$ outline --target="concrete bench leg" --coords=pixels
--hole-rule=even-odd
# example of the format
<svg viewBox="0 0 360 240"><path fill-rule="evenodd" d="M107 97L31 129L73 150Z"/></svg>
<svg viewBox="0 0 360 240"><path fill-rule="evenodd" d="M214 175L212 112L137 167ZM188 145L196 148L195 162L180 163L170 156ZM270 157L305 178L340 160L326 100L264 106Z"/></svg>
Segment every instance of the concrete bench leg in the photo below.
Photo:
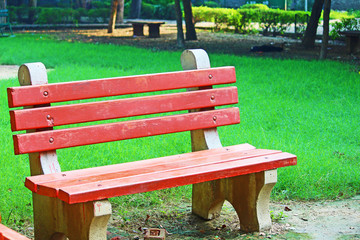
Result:
<svg viewBox="0 0 360 240"><path fill-rule="evenodd" d="M160 38L160 32L159 27L160 29L160 24L148 24L149 30L149 37L152 38Z"/></svg>
<svg viewBox="0 0 360 240"><path fill-rule="evenodd" d="M347 36L346 38L346 42L347 50L349 54L356 53L360 52L360 36Z"/></svg>
<svg viewBox="0 0 360 240"><path fill-rule="evenodd" d="M48 197L35 194L33 194L34 212L34 222L35 240L66 240L67 238L70 240L106 240L107 226L108 221L111 215L111 205L109 201L105 200L90 202L75 204L68 204L58 199Z"/></svg>
<svg viewBox="0 0 360 240"><path fill-rule="evenodd" d="M250 232L267 230L271 228L271 221L269 209L270 193L277 180L277 170L272 170L268 171L255 173L224 179L217 180L193 185L193 204L192 209L193 213L205 219L212 219L219 216L222 206L225 200L229 201L237 212L240 222L240 227L242 231Z"/></svg>
<svg viewBox="0 0 360 240"><path fill-rule="evenodd" d="M143 30L144 26L144 24L138 24L134 23L132 24L133 28L133 35L136 36L144 36Z"/></svg>

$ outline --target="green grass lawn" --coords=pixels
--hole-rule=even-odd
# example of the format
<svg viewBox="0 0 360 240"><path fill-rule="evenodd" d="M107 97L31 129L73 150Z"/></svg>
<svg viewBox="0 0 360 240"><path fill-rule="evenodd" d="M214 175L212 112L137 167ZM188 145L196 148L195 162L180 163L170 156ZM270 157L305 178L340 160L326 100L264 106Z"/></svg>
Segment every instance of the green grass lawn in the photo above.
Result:
<svg viewBox="0 0 360 240"><path fill-rule="evenodd" d="M352 196L360 192L360 127L359 123L360 107L360 74L356 66L332 61L285 60L265 58L255 58L216 54L210 54L211 63L213 67L232 65L236 67L237 83L242 124L235 126L223 127L218 130L224 146L238 144L247 142L259 148L277 149L297 154L299 165L278 170L278 182L273 191L273 199L313 200L342 198ZM180 58L181 52L154 51L123 46L62 42L51 39L45 35L33 35L27 34L9 38L0 38L0 64L18 64L41 61L49 68L55 69L48 74L50 83L67 81L181 70ZM60 150L58 154L62 170L66 170L103 165L180 153L191 151L189 132L162 136ZM18 86L17 79L0 80L1 148L0 173L0 211L3 216L3 222L20 226L24 221L32 218L31 192L23 186L25 177L29 175L28 156L14 156L9 121L6 92L6 87ZM117 205L136 206L146 206L162 203L167 196L174 201L190 198L191 186L123 197L111 200ZM120 213L125 210L119 208Z"/></svg>

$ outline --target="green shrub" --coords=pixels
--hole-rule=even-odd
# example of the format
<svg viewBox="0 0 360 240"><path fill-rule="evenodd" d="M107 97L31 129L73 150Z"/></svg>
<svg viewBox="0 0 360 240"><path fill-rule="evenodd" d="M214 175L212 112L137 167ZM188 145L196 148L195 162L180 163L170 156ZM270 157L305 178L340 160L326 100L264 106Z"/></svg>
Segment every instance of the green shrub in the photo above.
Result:
<svg viewBox="0 0 360 240"><path fill-rule="evenodd" d="M204 3L204 6L212 8L219 8L220 7L218 3L214 1L208 1Z"/></svg>
<svg viewBox="0 0 360 240"><path fill-rule="evenodd" d="M101 9L102 8L108 8L108 10L111 6L111 1L92 1L91 3L93 8Z"/></svg>
<svg viewBox="0 0 360 240"><path fill-rule="evenodd" d="M215 23L216 27L215 27L217 31L221 28L227 28L231 26L235 27L235 30L237 33L240 27L242 17L240 13L234 9L219 8L201 7L193 7L193 15L195 23L204 21L207 22L211 22Z"/></svg>
<svg viewBox="0 0 360 240"><path fill-rule="evenodd" d="M166 5L156 4L143 3L145 2L142 3L141 16L142 18L153 19L175 19L175 7L174 3L170 3Z"/></svg>
<svg viewBox="0 0 360 240"><path fill-rule="evenodd" d="M307 24L310 18L310 14L308 12L300 11L295 11L294 19L295 17L296 19L296 27L295 32L298 33L303 34L305 32Z"/></svg>
<svg viewBox="0 0 360 240"><path fill-rule="evenodd" d="M246 4L242 6L241 5L241 9L256 9L263 10L267 10L270 8L267 5L263 4Z"/></svg>
<svg viewBox="0 0 360 240"><path fill-rule="evenodd" d="M278 9L269 9L266 5L258 4L261 7L254 7L252 4L236 10L232 9L201 7L193 7L193 14L195 22L202 22L200 21L213 22L216 24L216 29L223 27L233 26L236 33L243 33L256 32L257 30L253 27L252 23L258 23L262 29L264 34L274 33L273 34L283 33L286 29L288 27L295 22L295 16L297 16L297 32L302 32L306 26L308 18L308 13L303 11L286 11Z"/></svg>
<svg viewBox="0 0 360 240"><path fill-rule="evenodd" d="M214 19L215 9L214 9L207 7L194 7L192 8L193 18L195 23L200 22L214 22Z"/></svg>
<svg viewBox="0 0 360 240"><path fill-rule="evenodd" d="M173 3L169 3L166 5L156 5L154 14L154 18L157 19L163 19L174 20L176 15L175 10L175 4Z"/></svg>
<svg viewBox="0 0 360 240"><path fill-rule="evenodd" d="M299 26L299 32L301 32L304 28L305 30L305 26L307 23L307 14L306 12L298 11L286 11L278 9L270 9L266 11L263 11L260 15L260 25L262 28L263 32L265 35L271 32L275 35L275 34L284 33L284 32L289 26L295 22L295 15L297 15L297 22Z"/></svg>
<svg viewBox="0 0 360 240"><path fill-rule="evenodd" d="M11 21L19 23L26 23L28 18L28 7L26 6L21 6L19 7L13 7L9 8L9 9L11 16Z"/></svg>
<svg viewBox="0 0 360 240"><path fill-rule="evenodd" d="M337 11L331 10L330 15L330 19L339 19L354 18L355 16L350 13L351 12ZM322 14L321 18L323 18L323 11Z"/></svg>
<svg viewBox="0 0 360 240"><path fill-rule="evenodd" d="M53 24L62 23L62 14L60 13L61 9L59 8L44 8L40 13L38 18L36 21L37 24Z"/></svg>
<svg viewBox="0 0 360 240"><path fill-rule="evenodd" d="M356 18L360 18L360 10L357 10L351 9L347 12L350 12L348 13L352 15Z"/></svg>
<svg viewBox="0 0 360 240"><path fill-rule="evenodd" d="M340 32L345 31L360 31L360 19L350 18L344 18L339 22L335 22L331 24L333 28L330 33L330 35L332 39L336 39L340 37Z"/></svg>
<svg viewBox="0 0 360 240"><path fill-rule="evenodd" d="M53 24L74 23L78 23L80 20L81 16L87 15L85 14L88 12L84 9L61 8L40 8L39 7L40 11L37 18L34 22L38 24ZM99 10L98 8L97 11Z"/></svg>
<svg viewBox="0 0 360 240"><path fill-rule="evenodd" d="M110 8L102 8L100 9L90 9L88 12L89 20L92 22L97 22L102 23L107 22L108 19L110 15Z"/></svg>
<svg viewBox="0 0 360 240"><path fill-rule="evenodd" d="M19 22L18 21L18 17L16 13L16 7L10 6L8 8L9 18L11 23Z"/></svg>
<svg viewBox="0 0 360 240"><path fill-rule="evenodd" d="M150 19L153 18L154 12L155 14L155 6L151 4L143 2L142 1L141 12L141 17L144 18Z"/></svg>
<svg viewBox="0 0 360 240"><path fill-rule="evenodd" d="M237 10L240 14L242 16L241 23L239 27L239 33L249 33L254 32L257 30L251 26L251 23L255 23L260 22L260 17L262 13L263 12L258 9L254 9L252 8L244 9L242 8Z"/></svg>

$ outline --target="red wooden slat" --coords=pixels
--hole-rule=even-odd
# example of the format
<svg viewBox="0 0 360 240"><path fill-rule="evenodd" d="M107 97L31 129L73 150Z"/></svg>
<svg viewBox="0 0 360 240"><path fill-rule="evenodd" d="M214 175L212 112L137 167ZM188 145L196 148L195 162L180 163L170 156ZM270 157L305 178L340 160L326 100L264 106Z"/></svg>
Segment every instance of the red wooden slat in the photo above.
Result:
<svg viewBox="0 0 360 240"><path fill-rule="evenodd" d="M15 154L19 154L35 152L48 151L63 148L79 146L107 142L135 138L164 134L198 129L209 128L239 123L240 121L239 112L239 108L230 108L208 111L183 114L145 119L97 125L74 128L15 135L13 136L14 142Z"/></svg>
<svg viewBox="0 0 360 240"><path fill-rule="evenodd" d="M9 228L1 224L0 225L0 240L30 240L30 239L24 236Z"/></svg>
<svg viewBox="0 0 360 240"><path fill-rule="evenodd" d="M153 159L125 163L121 163L121 171L122 170L127 170L135 168L155 166L164 162L169 162L175 160L180 161L185 160L189 158L201 158L209 155L213 156L226 153L231 153L254 149L256 148L248 143L237 145L214 149L187 153L177 155L169 156ZM117 167L120 166L118 163L117 165L102 166L94 168L82 169L78 170L74 170L66 172L43 175L32 176L26 178L25 184L27 188L34 192L38 192L37 186L46 183L63 180L64 178L69 179L76 179L84 175L88 176L92 176L107 172L108 173L115 172L119 170Z"/></svg>
<svg viewBox="0 0 360 240"><path fill-rule="evenodd" d="M241 160L208 165L187 169L183 169L158 173L144 175L125 178L121 179L121 187L118 180L104 181L97 183L90 183L77 186L67 187L59 190L59 198L62 200L71 204L76 203L103 199L117 196L126 195L168 188L208 181L263 171L296 164L296 156L288 153L279 153L266 156L257 157Z"/></svg>
<svg viewBox="0 0 360 240"><path fill-rule="evenodd" d="M258 149L252 149L254 150L241 151L212 155L208 155L200 157L191 156L187 158L178 159L176 155L171 158L166 158L154 159L154 162L161 160L162 161L155 164L150 163L134 167L128 166L128 168L123 168L122 164L114 165L110 171L105 172L101 171L97 171L97 174L88 175L86 168L82 171L82 175L70 178L67 176L55 181L45 182L41 184L38 184L37 193L41 195L45 195L51 197L57 197L58 190L64 187L87 184L93 182L101 182L116 179L121 183L122 179L125 178L149 174L162 174L162 172L193 168L194 168L211 164L218 164L248 158L279 153L282 151Z"/></svg>
<svg viewBox="0 0 360 240"><path fill-rule="evenodd" d="M157 91L173 89L206 86L230 83L234 83L236 79L234 67L223 67L216 68L155 74L103 79L91 80L72 82L52 84L8 88L8 97L9 107L14 107L36 105L48 103L82 99L103 97L110 96Z"/></svg>
<svg viewBox="0 0 360 240"><path fill-rule="evenodd" d="M76 123L88 122L102 120L127 117L167 112L218 106L236 103L238 102L237 87L229 87L227 88L222 88L170 94L133 98L108 101L77 104L59 106L36 108L16 110L10 112L12 127L13 131L50 127Z"/></svg>

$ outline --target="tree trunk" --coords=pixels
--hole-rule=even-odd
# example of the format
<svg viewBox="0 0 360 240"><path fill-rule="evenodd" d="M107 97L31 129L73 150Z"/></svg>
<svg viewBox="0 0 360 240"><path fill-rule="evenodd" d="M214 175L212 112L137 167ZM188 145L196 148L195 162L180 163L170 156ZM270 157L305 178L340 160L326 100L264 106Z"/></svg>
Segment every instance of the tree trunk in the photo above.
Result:
<svg viewBox="0 0 360 240"><path fill-rule="evenodd" d="M185 47L184 38L183 28L182 19L182 13L180 4L180 0L175 0L175 11L176 15L177 29L177 46L181 48L183 48Z"/></svg>
<svg viewBox="0 0 360 240"><path fill-rule="evenodd" d="M315 0L313 6L311 15L310 20L307 26L304 38L303 39L302 43L305 48L313 48L315 45L316 32L317 30L319 20L321 15L322 9L324 2L324 0Z"/></svg>
<svg viewBox="0 0 360 240"><path fill-rule="evenodd" d="M132 0L131 5L130 14L130 18L132 19L136 19L140 18L141 12L141 8L142 0Z"/></svg>
<svg viewBox="0 0 360 240"><path fill-rule="evenodd" d="M0 0L0 9L6 9L7 5L6 7L6 0ZM0 23L6 23L6 17L0 17Z"/></svg>
<svg viewBox="0 0 360 240"><path fill-rule="evenodd" d="M116 21L118 23L123 23L124 15L124 0L118 0L118 11Z"/></svg>
<svg viewBox="0 0 360 240"><path fill-rule="evenodd" d="M116 18L117 14L118 2L118 0L112 0L112 4L110 17L109 22L108 29L108 33L112 33L114 31L115 27Z"/></svg>
<svg viewBox="0 0 360 240"><path fill-rule="evenodd" d="M37 0L29 0L29 7L32 7L36 8L37 6Z"/></svg>
<svg viewBox="0 0 360 240"><path fill-rule="evenodd" d="M320 55L320 59L326 59L328 51L328 47L329 35L329 18L331 6L331 0L325 0L324 5L323 24L323 33L321 49Z"/></svg>
<svg viewBox="0 0 360 240"><path fill-rule="evenodd" d="M191 1L189 0L183 0L183 4L185 16L186 30L186 40L197 40L196 32L195 30L193 18L192 11Z"/></svg>
<svg viewBox="0 0 360 240"><path fill-rule="evenodd" d="M86 0L81 0L82 8L86 9Z"/></svg>
<svg viewBox="0 0 360 240"><path fill-rule="evenodd" d="M7 0L1 0L0 3L0 9L6 9L7 8L6 1Z"/></svg>
<svg viewBox="0 0 360 240"><path fill-rule="evenodd" d="M76 0L76 5L79 9L80 8L82 7L82 1L80 0Z"/></svg>

